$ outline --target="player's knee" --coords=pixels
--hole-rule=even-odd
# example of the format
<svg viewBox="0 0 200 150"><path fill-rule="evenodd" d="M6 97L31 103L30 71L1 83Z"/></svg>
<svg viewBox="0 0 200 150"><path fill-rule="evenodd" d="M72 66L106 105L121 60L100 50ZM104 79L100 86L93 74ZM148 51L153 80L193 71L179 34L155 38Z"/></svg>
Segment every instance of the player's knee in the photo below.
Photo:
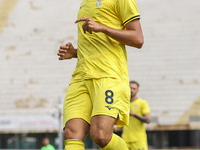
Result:
<svg viewBox="0 0 200 150"><path fill-rule="evenodd" d="M74 133L70 128L66 128L64 132L64 138L65 140L70 139L72 139L74 134Z"/></svg>
<svg viewBox="0 0 200 150"><path fill-rule="evenodd" d="M64 139L66 140L71 139L75 139L83 141L86 135L86 134L77 130L77 131L73 129L67 128L66 128L64 132Z"/></svg>
<svg viewBox="0 0 200 150"><path fill-rule="evenodd" d="M109 138L103 131L104 130L95 130L97 131L92 131L91 130L90 135L92 139L97 145L101 147L105 147L109 142L110 139Z"/></svg>

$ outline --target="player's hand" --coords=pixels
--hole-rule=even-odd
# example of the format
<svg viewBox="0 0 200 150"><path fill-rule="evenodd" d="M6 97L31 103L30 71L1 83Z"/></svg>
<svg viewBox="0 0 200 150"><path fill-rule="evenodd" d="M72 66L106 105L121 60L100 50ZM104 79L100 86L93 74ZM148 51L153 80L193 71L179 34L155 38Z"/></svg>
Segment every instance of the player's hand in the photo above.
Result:
<svg viewBox="0 0 200 150"><path fill-rule="evenodd" d="M102 29L104 25L99 24L95 22L95 21L90 18L83 17L79 19L74 22L77 23L83 21L84 21L84 24L82 26L84 33L89 32L91 35L92 33L92 31L97 32L101 32Z"/></svg>
<svg viewBox="0 0 200 150"><path fill-rule="evenodd" d="M59 50L58 51L57 55L59 56L59 60L69 59L73 58L73 57L76 52L72 44L70 42L65 45L61 45Z"/></svg>
<svg viewBox="0 0 200 150"><path fill-rule="evenodd" d="M130 110L130 116L134 116L135 114L132 110L131 108Z"/></svg>

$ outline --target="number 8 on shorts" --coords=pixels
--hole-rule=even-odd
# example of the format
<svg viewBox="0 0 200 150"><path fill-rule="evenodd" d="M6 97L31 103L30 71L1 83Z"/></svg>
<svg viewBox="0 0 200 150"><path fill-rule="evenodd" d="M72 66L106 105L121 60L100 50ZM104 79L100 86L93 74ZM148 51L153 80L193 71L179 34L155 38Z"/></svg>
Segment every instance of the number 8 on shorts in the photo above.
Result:
<svg viewBox="0 0 200 150"><path fill-rule="evenodd" d="M105 99L106 103L111 104L112 104L114 100L113 99L113 95L114 95L113 91L109 90L108 89L105 93L106 98Z"/></svg>

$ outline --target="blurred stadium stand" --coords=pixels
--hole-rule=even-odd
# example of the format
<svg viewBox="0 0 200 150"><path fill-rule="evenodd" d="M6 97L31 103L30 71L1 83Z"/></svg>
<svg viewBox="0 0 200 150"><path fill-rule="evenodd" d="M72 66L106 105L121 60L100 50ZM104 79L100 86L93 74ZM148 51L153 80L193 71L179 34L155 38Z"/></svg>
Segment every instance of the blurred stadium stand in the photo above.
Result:
<svg viewBox="0 0 200 150"><path fill-rule="evenodd" d="M41 145L41 139L46 136L50 137L51 142L58 149L58 139L57 135L59 123L58 120L58 98L63 100L76 64L76 59L62 61L58 61L57 52L60 45L70 41L77 47L77 26L74 24L81 0L74 0L73 3L68 0L41 0L0 0L0 148L10 148L38 149ZM150 147L159 148L169 147L196 148L200 147L200 22L199 11L200 1L196 0L191 1L183 0L169 0L165 1L155 0L148 1L142 0L137 0L139 11L141 15L141 22L145 39L145 43L141 51L127 46L128 61L130 80L136 80L141 84L139 96L148 101L151 109L152 123L146 126L148 137ZM86 144L88 148L96 148L89 138Z"/></svg>

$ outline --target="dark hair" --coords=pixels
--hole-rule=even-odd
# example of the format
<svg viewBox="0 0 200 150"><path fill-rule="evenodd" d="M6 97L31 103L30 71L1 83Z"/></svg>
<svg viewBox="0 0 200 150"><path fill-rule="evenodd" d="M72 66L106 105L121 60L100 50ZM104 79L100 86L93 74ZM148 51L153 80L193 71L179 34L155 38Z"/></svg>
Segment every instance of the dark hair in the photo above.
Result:
<svg viewBox="0 0 200 150"><path fill-rule="evenodd" d="M132 79L129 83L129 84L133 83L131 84L137 84L137 85L139 89L139 83L133 80Z"/></svg>
<svg viewBox="0 0 200 150"><path fill-rule="evenodd" d="M49 141L49 138L48 137L44 137L43 140L48 139Z"/></svg>

